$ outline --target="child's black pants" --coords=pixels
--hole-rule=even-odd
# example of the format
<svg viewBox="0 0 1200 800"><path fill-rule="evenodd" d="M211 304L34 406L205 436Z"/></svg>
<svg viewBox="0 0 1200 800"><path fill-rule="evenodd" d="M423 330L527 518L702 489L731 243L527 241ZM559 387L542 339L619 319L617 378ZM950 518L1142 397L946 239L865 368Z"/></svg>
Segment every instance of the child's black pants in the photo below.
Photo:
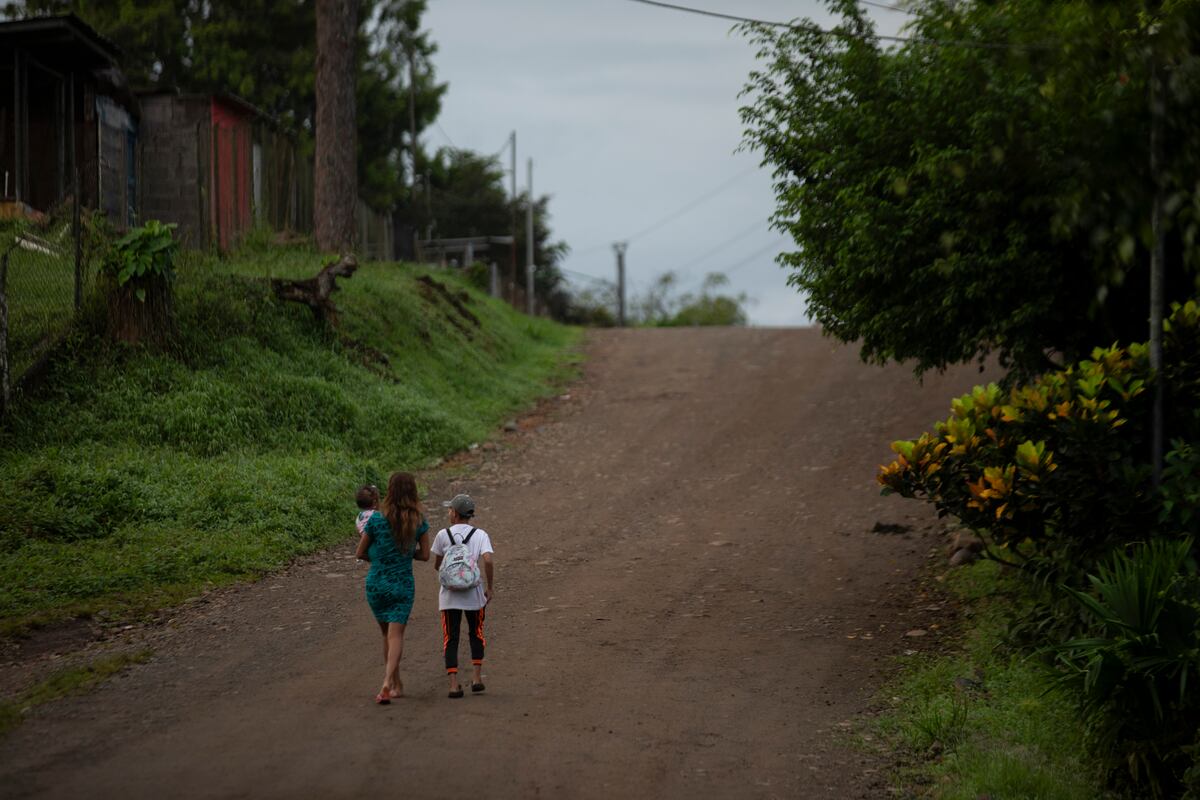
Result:
<svg viewBox="0 0 1200 800"><path fill-rule="evenodd" d="M458 649L460 636L459 632L462 616L466 615L471 656L473 666L481 664L484 657L484 650L486 642L484 638L484 609L471 610L448 609L441 611L445 665L448 673L456 673L458 669Z"/></svg>

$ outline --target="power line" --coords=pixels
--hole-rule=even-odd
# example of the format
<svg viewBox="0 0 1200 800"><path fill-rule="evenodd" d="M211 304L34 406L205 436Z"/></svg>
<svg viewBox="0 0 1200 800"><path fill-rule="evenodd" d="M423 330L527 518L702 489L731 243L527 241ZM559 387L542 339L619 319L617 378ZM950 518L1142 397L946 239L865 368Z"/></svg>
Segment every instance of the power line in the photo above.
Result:
<svg viewBox="0 0 1200 800"><path fill-rule="evenodd" d="M824 29L811 22L784 22L758 19L701 9L653 0L627 0L631 2L697 15L762 26L805 31L825 36L838 37L868 41L891 41L895 42L942 46L954 46L983 49L1049 49L1056 46L1052 43L1020 44L956 40L893 36L875 33L861 33L849 30L833 29Z"/></svg>
<svg viewBox="0 0 1200 800"><path fill-rule="evenodd" d="M641 230L624 238L624 241L633 241L657 230L663 226L719 195L726 188L736 182L757 171L759 167L755 166L727 180L708 193L692 201L683 207Z"/></svg>
<svg viewBox="0 0 1200 800"><path fill-rule="evenodd" d="M559 266L559 271L565 274L579 278L590 280L597 283L608 285L612 285L612 281L584 273L560 267Z"/></svg>
<svg viewBox="0 0 1200 800"><path fill-rule="evenodd" d="M702 263L750 234L763 229L765 224L763 220L757 220L750 226L735 234L709 250L703 255L687 262L686 269L691 270L698 264ZM674 271L682 275L688 273L683 266Z"/></svg>
<svg viewBox="0 0 1200 800"><path fill-rule="evenodd" d="M571 255L576 257L592 253L600 250L610 248L611 243L606 242L604 243L599 243L580 250L576 250L572 249Z"/></svg>
<svg viewBox="0 0 1200 800"><path fill-rule="evenodd" d="M435 120L433 124L454 150L460 149L457 146L442 127L439 122Z"/></svg>
<svg viewBox="0 0 1200 800"><path fill-rule="evenodd" d="M786 243L784 240L779 240L762 249L757 251L731 266L722 271L726 276L734 273L747 266L766 253L782 246Z"/></svg>
<svg viewBox="0 0 1200 800"><path fill-rule="evenodd" d="M683 207L659 220L653 224L629 236L623 237L623 241L628 242L646 235L654 231L717 196L729 186L756 171L758 167L752 167L744 172L730 178L708 193L690 202ZM572 250L572 255L577 257L611 247L611 242L605 242L586 247L580 250Z"/></svg>
<svg viewBox="0 0 1200 800"><path fill-rule="evenodd" d="M497 159L502 155L509 150L512 145L512 134L506 136L503 144L501 148L497 149L491 157Z"/></svg>
<svg viewBox="0 0 1200 800"><path fill-rule="evenodd" d="M879 2L874 2L874 0L858 0L861 4L896 12L912 15L917 14L910 9L895 5Z"/></svg>
<svg viewBox="0 0 1200 800"><path fill-rule="evenodd" d="M763 255L786 244L786 240L778 240L756 251L727 267L721 270L714 270L709 273L715 272L727 277L749 266ZM695 275L686 275L687 281L695 281L699 280Z"/></svg>

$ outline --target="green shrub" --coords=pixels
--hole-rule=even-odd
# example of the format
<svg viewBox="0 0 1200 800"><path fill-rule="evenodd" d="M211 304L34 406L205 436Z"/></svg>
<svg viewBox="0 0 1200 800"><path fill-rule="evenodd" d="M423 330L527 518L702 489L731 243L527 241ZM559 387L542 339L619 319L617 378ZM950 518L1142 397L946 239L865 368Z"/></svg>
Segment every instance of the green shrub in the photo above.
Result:
<svg viewBox="0 0 1200 800"><path fill-rule="evenodd" d="M1142 421L1147 415L1146 386L1150 373L1144 347L1096 349L1091 359L1005 392L993 383L952 402L953 415L931 434L892 444L898 460L880 470L879 479L886 492L927 499L944 515L953 515L986 539L992 557L1053 572L1056 580L1109 550L1113 543L1144 532L1153 519Z"/></svg>
<svg viewBox="0 0 1200 800"><path fill-rule="evenodd" d="M1183 532L1194 537L1200 533L1200 448L1182 440L1173 440L1171 449L1166 455L1160 490L1161 502L1159 521L1164 528Z"/></svg>
<svg viewBox="0 0 1200 800"><path fill-rule="evenodd" d="M1097 348L1091 358L1005 391L995 384L980 387L952 402L953 416L916 440L895 442L896 461L881 468L878 478L885 492L926 499L985 538L990 556L1036 570L1046 581L1083 586L1086 571L1115 547L1158 529L1171 536L1184 533L1181 504L1197 494L1197 460L1189 445L1200 431L1193 409L1172 416L1172 431L1178 435L1162 494L1150 487L1148 427L1152 374L1145 345ZM1200 312L1194 302L1174 307L1164 348L1166 388L1175 399L1200 397L1200 371L1194 363Z"/></svg>
<svg viewBox="0 0 1200 800"><path fill-rule="evenodd" d="M490 266L480 261L476 261L465 267L463 271L467 281L471 285L482 292L487 292L490 288Z"/></svg>
<svg viewBox="0 0 1200 800"><path fill-rule="evenodd" d="M1066 642L1055 648L1065 682L1077 689L1090 724L1096 750L1107 756L1114 771L1127 766L1130 780L1136 785L1149 787L1155 796L1177 796L1188 768L1196 764L1185 749L1193 744L1200 715L1200 582L1191 553L1191 539L1179 541L1156 540L1136 546L1131 554L1117 553L1091 576L1093 594L1065 587L1092 622L1092 635Z"/></svg>
<svg viewBox="0 0 1200 800"><path fill-rule="evenodd" d="M745 296L738 298L723 296L713 296L703 295L680 307L672 318L663 324L666 327L695 326L744 326L748 320L743 307Z"/></svg>
<svg viewBox="0 0 1200 800"><path fill-rule="evenodd" d="M174 261L178 251L178 244L173 237L174 223L164 224L156 220L149 220L144 225L135 228L114 242L101 264L101 270L113 277L118 287L131 283L136 287L135 292L138 299L144 301L146 297L145 288L140 285L144 279L157 276L170 281L174 279Z"/></svg>

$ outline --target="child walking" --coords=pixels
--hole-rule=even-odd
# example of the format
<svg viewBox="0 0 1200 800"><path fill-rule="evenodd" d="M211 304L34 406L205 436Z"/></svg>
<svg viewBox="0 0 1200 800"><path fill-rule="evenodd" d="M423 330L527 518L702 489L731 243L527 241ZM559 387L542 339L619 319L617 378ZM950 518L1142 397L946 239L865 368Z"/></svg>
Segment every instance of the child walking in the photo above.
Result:
<svg viewBox="0 0 1200 800"><path fill-rule="evenodd" d="M471 562L482 567L482 579L474 587L458 590L441 586L439 593L439 607L441 615L445 666L449 679L449 698L462 698L464 693L458 679L458 661L459 633L462 620L466 616L472 667L472 693L481 693L486 688L482 680L482 667L485 646L484 629L485 610L493 594L493 549L488 532L471 525L475 512L474 502L468 495L460 494L442 505L448 507L449 526L438 532L429 551L436 557L434 567L440 569L447 551L454 545L467 545Z"/></svg>

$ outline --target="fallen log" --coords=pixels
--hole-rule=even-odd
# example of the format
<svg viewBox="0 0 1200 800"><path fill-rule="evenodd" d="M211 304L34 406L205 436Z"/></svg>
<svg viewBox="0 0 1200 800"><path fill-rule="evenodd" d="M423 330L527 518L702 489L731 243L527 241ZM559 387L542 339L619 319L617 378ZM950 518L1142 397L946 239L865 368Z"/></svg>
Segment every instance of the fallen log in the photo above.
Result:
<svg viewBox="0 0 1200 800"><path fill-rule="evenodd" d="M317 319L330 325L336 327L338 323L338 310L331 298L332 293L337 290L336 279L340 277L349 279L354 273L358 265L354 255L343 255L340 260L329 263L314 277L302 280L273 279L271 282L273 291L278 299L308 305Z"/></svg>

